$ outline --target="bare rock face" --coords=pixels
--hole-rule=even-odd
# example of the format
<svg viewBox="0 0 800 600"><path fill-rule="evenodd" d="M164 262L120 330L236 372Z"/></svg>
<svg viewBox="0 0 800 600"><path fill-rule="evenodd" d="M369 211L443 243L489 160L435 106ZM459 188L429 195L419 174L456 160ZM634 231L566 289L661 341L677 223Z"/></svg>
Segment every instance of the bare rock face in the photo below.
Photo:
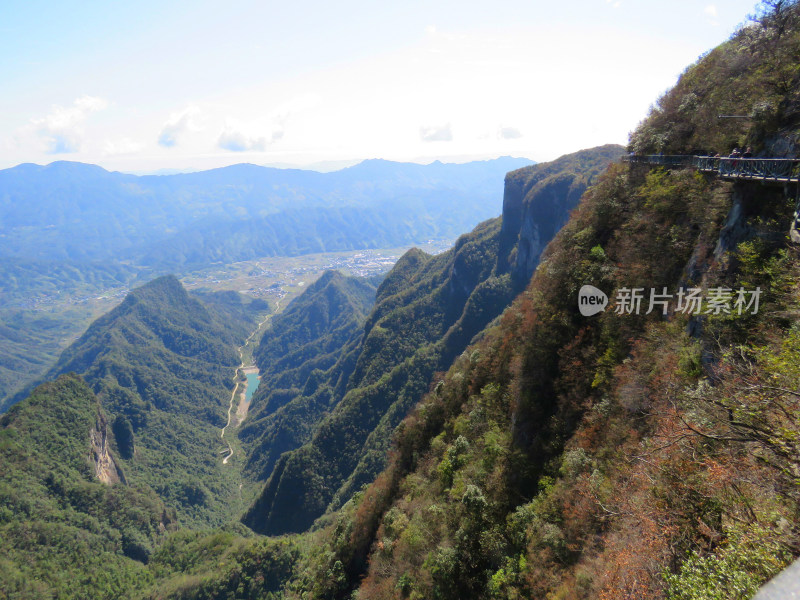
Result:
<svg viewBox="0 0 800 600"><path fill-rule="evenodd" d="M94 467L95 474L100 481L109 485L126 482L123 474L114 460L109 448L107 434L108 424L104 415L98 414L95 426L90 431L91 456Z"/></svg>
<svg viewBox="0 0 800 600"><path fill-rule="evenodd" d="M737 186L734 191L732 205L722 229L714 253L714 257L717 262L721 261L726 253L733 251L740 242L752 236L752 231L747 222L747 214L743 192L744 186Z"/></svg>
<svg viewBox="0 0 800 600"><path fill-rule="evenodd" d="M595 179L613 162L625 153L621 146L607 145L570 154L548 163L542 163L508 173L505 180L502 227L498 255L498 272L511 274L517 290L525 287L536 269L542 252L549 242L567 221L571 210L577 205L582 195Z"/></svg>

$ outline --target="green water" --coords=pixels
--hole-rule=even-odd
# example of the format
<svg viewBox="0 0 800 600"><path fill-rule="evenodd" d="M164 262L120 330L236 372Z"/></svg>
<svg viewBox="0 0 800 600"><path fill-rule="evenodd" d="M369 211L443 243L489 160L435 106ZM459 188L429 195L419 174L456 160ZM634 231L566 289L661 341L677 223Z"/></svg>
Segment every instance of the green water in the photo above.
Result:
<svg viewBox="0 0 800 600"><path fill-rule="evenodd" d="M257 373L248 373L245 375L247 380L247 385L245 395L245 400L249 403L258 386L260 382L259 377Z"/></svg>

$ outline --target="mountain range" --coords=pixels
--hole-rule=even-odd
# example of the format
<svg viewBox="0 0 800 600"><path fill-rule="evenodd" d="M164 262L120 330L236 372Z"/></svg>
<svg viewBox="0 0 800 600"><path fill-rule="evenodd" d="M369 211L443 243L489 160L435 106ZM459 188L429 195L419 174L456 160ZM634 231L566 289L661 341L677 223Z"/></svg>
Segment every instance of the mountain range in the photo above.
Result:
<svg viewBox="0 0 800 600"><path fill-rule="evenodd" d="M452 249L434 257L413 249L401 258L377 289L374 308L364 321L359 343L341 346L339 360L325 371L302 371L293 383L295 394L283 392L279 409L262 408L261 397L254 398L252 421L242 430L242 438L253 442L249 463L268 480L263 493L244 520L254 530L273 534L304 530L327 509L335 510L383 469L393 430L408 411L427 390L433 374L446 368L474 337L508 305L516 292L510 273L504 273L511 254L546 240L566 221L570 210L594 177L623 152L620 146L604 146L510 173L506 180L506 205L530 207L529 213L540 212L541 218L527 217L537 224L528 224L523 232L523 217L503 212L504 233L499 217L482 223L470 233L460 237ZM285 442L277 446L259 444L265 432ZM519 192L514 185L518 178L538 181ZM503 235L514 240L503 255L499 250ZM255 351L266 369L271 355ZM267 333L261 343L274 345L274 338ZM286 330L275 333L286 341Z"/></svg>
<svg viewBox="0 0 800 600"><path fill-rule="evenodd" d="M501 216L479 222L440 255L409 249L384 278L360 279L328 271L280 312L236 293L190 295L174 276L161 276L135 289L64 351L43 382L0 417L0 593L9 597L110 598L464 599L539 598L678 600L749 598L800 554L800 399L799 253L787 233L798 217L794 181L756 180L679 164L664 166L663 151L681 157L726 144L751 147L760 158L795 154L800 118L800 3L768 2L756 21L692 64L631 135L632 159L620 146L603 146L507 172ZM243 425L226 428L250 345L264 327L252 355L263 377ZM581 298L589 284L610 301L587 317ZM735 107L752 115L747 121L710 119ZM690 291L702 302L686 306Z"/></svg>
<svg viewBox="0 0 800 600"><path fill-rule="evenodd" d="M129 288L163 274L180 274L255 258L375 248L392 248L424 243L431 239L451 239L501 211L502 178L507 171L531 163L527 159L505 158L461 164L418 164L371 160L335 172L325 173L242 164L209 171L173 175L139 176L107 171L98 166L61 161L44 166L25 164L0 171L0 403L43 373L67 343L85 329L90 312L75 301Z"/></svg>
<svg viewBox="0 0 800 600"><path fill-rule="evenodd" d="M102 472L96 491L131 487L145 496L130 498L130 511L145 502L150 528L134 535L126 524L121 540L113 528L100 531L98 541L123 557L110 567L114 590L139 590L130 580L158 568L164 577L177 568L161 549L183 555L192 543L181 534L223 524L239 536L248 531L237 519L261 531L303 531L327 511L335 511L384 467L393 429L426 390L435 371L443 369L485 325L501 313L514 295L511 273L501 273L499 265L509 265L508 257L498 258L502 221L495 217L460 238L453 249L435 257L414 249L403 256L387 277L373 281L327 272L271 321L253 354L263 376L231 462L222 463L225 444L219 433L234 392L237 349L270 306L232 292L190 296L174 276L162 276L132 291L120 305L93 323L42 378L56 382L35 388L29 398L14 405L4 418L4 431L26 449L42 444L32 433L16 433L21 419L34 419L39 405L32 399L66 393L94 415L95 428L70 430L70 460L79 465L88 460L81 476L89 483ZM63 589L67 581L47 575L55 559L66 574L89 570L82 550L66 551L51 559L14 547L9 555L17 583L38 577L44 589ZM561 160L560 172L585 188L623 149L611 145ZM567 219L571 200L558 197L559 207L547 215L558 222L541 223L543 232L553 231ZM45 486L35 493L60 508L52 510L53 523L63 518L63 492ZM546 204L554 191L544 183L539 192L528 190L517 202ZM7 486L3 502L17 515L18 495ZM275 550L283 565L294 550L288 547ZM84 433L91 442L89 457L80 450ZM74 536L89 526L78 518ZM3 477L16 477L16 467L7 468ZM48 477L49 466L40 468L38 477ZM8 526L17 527L18 517L9 517ZM48 529L43 539L55 544ZM79 511L97 510L80 504ZM534 171L515 175L536 177Z"/></svg>
<svg viewBox="0 0 800 600"><path fill-rule="evenodd" d="M263 167L243 164L195 173L157 176L138 176L106 171L99 166L58 161L45 166L26 164L0 171L0 221L4 225L0 243L0 257L26 262L63 263L127 263L161 272L217 262L233 262L254 257L377 247L394 247L437 237L453 237L498 212L499 182L507 171L531 163L524 159L505 158L461 164L433 163L429 165L373 160L331 173Z"/></svg>

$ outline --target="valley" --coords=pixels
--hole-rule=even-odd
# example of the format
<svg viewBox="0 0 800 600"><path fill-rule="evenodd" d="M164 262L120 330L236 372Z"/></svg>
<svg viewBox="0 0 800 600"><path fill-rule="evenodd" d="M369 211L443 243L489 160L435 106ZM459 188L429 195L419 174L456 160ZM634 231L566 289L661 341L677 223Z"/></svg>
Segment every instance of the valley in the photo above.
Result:
<svg viewBox="0 0 800 600"><path fill-rule="evenodd" d="M111 287L86 287L73 291L54 289L45 293L28 297L15 293L0 308L0 341L4 338L6 351L15 352L7 356L9 373L4 376L3 353L0 351L0 409L20 390L43 373L63 349L76 340L91 322L119 304L136 283L133 279L128 285ZM192 271L180 277L187 289L202 292L235 291L274 302L283 299L283 307L326 270L335 269L365 278L387 272L408 247L391 248L312 254L294 257L267 257L226 265L217 265ZM418 246L432 253L440 253L453 244L451 239L429 241ZM4 336L3 325L19 331L13 336L9 333ZM24 345L16 339L19 335L27 336Z"/></svg>
<svg viewBox="0 0 800 600"><path fill-rule="evenodd" d="M225 439L225 432L230 427L236 430L246 418L251 399L259 384L259 369L252 364L252 345L274 314L280 311L281 298L274 303L273 312L265 316L237 350L241 360L240 366L236 368L233 378L234 384L227 412L227 421L220 433L220 438L228 445L228 453L223 459L223 464L227 464L234 453L233 447L229 441Z"/></svg>
<svg viewBox="0 0 800 600"><path fill-rule="evenodd" d="M504 157L460 164L432 163L428 165L372 160L329 173L243 164L193 173L139 177L77 162L59 161L46 165L24 164L0 171L0 292L0 412L15 402L24 391L93 320L118 304L131 289L164 274L177 274L194 290L247 290L259 298L294 295L327 266L365 273L385 272L405 249L432 240L431 244L446 247L457 235L498 212L503 176L509 169L530 164L528 159ZM32 216L28 206L36 206L40 218Z"/></svg>
<svg viewBox="0 0 800 600"><path fill-rule="evenodd" d="M139 177L80 163L21 164L0 174L0 599L272 600L762 600L759 590L800 557L800 207L797 182L716 176L706 156L737 148L717 164L741 167L741 152L768 165L800 155L800 0L768 0L725 41L690 63L629 135L627 146L611 143L579 149L540 163L506 157L460 164L367 161L327 174L241 164L206 171ZM206 124L198 108L168 122L157 144L174 157ZM216 144L258 156L279 150L284 130L254 139L226 127ZM466 135L456 120L452 126L409 128L408 136L444 149ZM433 54L460 40L431 26L424 31ZM504 126L480 142L524 139L521 130ZM280 121L290 142L303 110ZM560 137L581 124L576 115L561 125ZM646 75L629 68L625 85Z"/></svg>

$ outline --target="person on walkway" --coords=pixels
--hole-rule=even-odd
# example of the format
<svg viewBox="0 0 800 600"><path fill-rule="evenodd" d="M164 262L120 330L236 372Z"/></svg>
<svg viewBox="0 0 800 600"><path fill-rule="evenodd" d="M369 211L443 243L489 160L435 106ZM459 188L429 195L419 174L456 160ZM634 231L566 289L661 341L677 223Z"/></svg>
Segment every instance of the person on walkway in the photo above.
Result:
<svg viewBox="0 0 800 600"><path fill-rule="evenodd" d="M752 151L751 147L748 146L742 155L743 158L751 158L752 156Z"/></svg>

